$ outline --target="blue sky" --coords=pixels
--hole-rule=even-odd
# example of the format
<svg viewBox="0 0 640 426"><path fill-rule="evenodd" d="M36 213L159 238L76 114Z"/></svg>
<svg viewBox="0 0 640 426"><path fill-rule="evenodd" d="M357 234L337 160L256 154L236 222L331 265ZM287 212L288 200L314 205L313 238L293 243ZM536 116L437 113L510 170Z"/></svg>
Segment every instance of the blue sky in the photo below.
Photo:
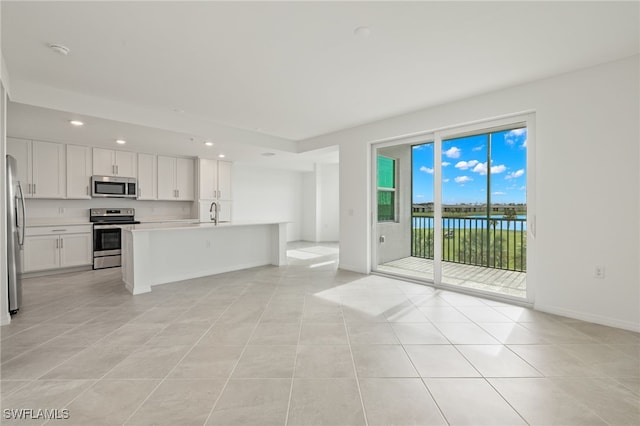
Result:
<svg viewBox="0 0 640 426"><path fill-rule="evenodd" d="M487 163L488 135L484 134L442 141L443 204L474 203L486 204L487 194ZM491 202L496 204L505 203L526 203L526 143L527 137L526 128L491 133ZM413 203L433 202L433 184L434 150L432 143L413 147Z"/></svg>

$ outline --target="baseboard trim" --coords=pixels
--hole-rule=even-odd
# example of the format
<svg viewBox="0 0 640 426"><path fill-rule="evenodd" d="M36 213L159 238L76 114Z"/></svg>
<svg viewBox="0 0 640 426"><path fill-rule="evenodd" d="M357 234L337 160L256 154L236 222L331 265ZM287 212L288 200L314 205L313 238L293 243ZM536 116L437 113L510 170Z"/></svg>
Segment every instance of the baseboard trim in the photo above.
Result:
<svg viewBox="0 0 640 426"><path fill-rule="evenodd" d="M338 268L342 270L359 273L368 275L371 271L366 271L361 268L355 266L342 263L339 263L339 264Z"/></svg>
<svg viewBox="0 0 640 426"><path fill-rule="evenodd" d="M11 317L9 313L7 312L8 313L3 313L0 317L0 326L9 325L11 322Z"/></svg>
<svg viewBox="0 0 640 426"><path fill-rule="evenodd" d="M598 324L622 329L635 332L640 332L640 324L603 316L572 310L550 305L535 303L534 305L534 309L543 312Z"/></svg>

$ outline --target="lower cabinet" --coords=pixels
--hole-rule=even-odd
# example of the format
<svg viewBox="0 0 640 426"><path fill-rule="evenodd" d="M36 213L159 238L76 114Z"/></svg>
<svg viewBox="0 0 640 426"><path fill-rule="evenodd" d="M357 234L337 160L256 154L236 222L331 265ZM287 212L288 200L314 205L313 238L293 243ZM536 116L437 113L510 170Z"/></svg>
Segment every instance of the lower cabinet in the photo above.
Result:
<svg viewBox="0 0 640 426"><path fill-rule="evenodd" d="M23 272L30 272L88 265L92 264L92 230L90 225L76 225L64 227L43 227L27 228L23 253Z"/></svg>

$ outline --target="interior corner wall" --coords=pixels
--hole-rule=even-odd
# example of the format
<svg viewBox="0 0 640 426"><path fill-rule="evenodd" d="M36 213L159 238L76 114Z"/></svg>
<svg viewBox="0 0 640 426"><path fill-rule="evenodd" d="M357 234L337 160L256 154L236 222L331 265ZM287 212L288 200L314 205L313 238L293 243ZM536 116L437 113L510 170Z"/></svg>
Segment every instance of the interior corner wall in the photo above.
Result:
<svg viewBox="0 0 640 426"><path fill-rule="evenodd" d="M380 264L407 257L411 255L411 247L409 242L411 241L412 209L411 191L412 159L411 146L407 145L389 147L378 149L378 154L388 156L397 160L398 175L397 188L398 188L397 195L398 211L397 220L392 222L381 222L377 223L377 237L384 237L384 242L381 242L379 238L374 242L377 246L377 262Z"/></svg>
<svg viewBox="0 0 640 426"><path fill-rule="evenodd" d="M485 94L300 142L300 149L304 151L338 144L340 148L340 267L359 272L370 273L370 144L375 141L482 121L517 113L534 112L536 140L535 174L535 217L537 229L527 285L533 286L536 309L585 320L640 331L640 270L637 263L640 258L640 142L640 117L639 56L624 59ZM596 279L593 273L596 265L605 267L605 279Z"/></svg>
<svg viewBox="0 0 640 426"><path fill-rule="evenodd" d="M302 240L313 242L318 242L317 227L317 222L316 218L317 214L317 208L318 204L317 195L316 171L303 173L302 192L302 197L301 197L303 213L302 226Z"/></svg>
<svg viewBox="0 0 640 426"><path fill-rule="evenodd" d="M339 164L318 164L316 170L316 174L318 197L317 216L316 221L317 237L317 241L324 242L339 242Z"/></svg>
<svg viewBox="0 0 640 426"><path fill-rule="evenodd" d="M235 162L232 169L233 194L232 215L233 221L274 221L289 222L287 226L287 241L296 241L302 239L302 204L300 200L303 189L303 172L258 167Z"/></svg>

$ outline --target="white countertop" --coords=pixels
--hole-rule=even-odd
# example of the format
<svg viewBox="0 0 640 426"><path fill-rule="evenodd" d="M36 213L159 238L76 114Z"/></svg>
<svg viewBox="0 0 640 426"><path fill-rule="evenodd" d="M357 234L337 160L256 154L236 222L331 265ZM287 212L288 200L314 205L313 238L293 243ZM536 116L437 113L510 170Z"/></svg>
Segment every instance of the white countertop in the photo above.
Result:
<svg viewBox="0 0 640 426"><path fill-rule="evenodd" d="M92 225L88 217L76 217L74 218L39 218L27 219L26 227L68 226L75 225ZM155 217L145 217L141 218L135 218L143 224L164 224L197 223L199 220L194 218L188 219L154 218Z"/></svg>
<svg viewBox="0 0 640 426"><path fill-rule="evenodd" d="M28 227L40 227L55 226L88 225L92 225L88 218L82 218L78 217L76 218L46 218L28 219L26 225Z"/></svg>
<svg viewBox="0 0 640 426"><path fill-rule="evenodd" d="M153 231L168 230L191 229L209 229L222 228L246 226L267 225L274 225L288 222L270 221L242 221L222 222L216 225L216 224L209 222L199 223L201 222L193 222L189 223L170 222L156 223L143 223L135 226L135 228L130 232L138 232Z"/></svg>

